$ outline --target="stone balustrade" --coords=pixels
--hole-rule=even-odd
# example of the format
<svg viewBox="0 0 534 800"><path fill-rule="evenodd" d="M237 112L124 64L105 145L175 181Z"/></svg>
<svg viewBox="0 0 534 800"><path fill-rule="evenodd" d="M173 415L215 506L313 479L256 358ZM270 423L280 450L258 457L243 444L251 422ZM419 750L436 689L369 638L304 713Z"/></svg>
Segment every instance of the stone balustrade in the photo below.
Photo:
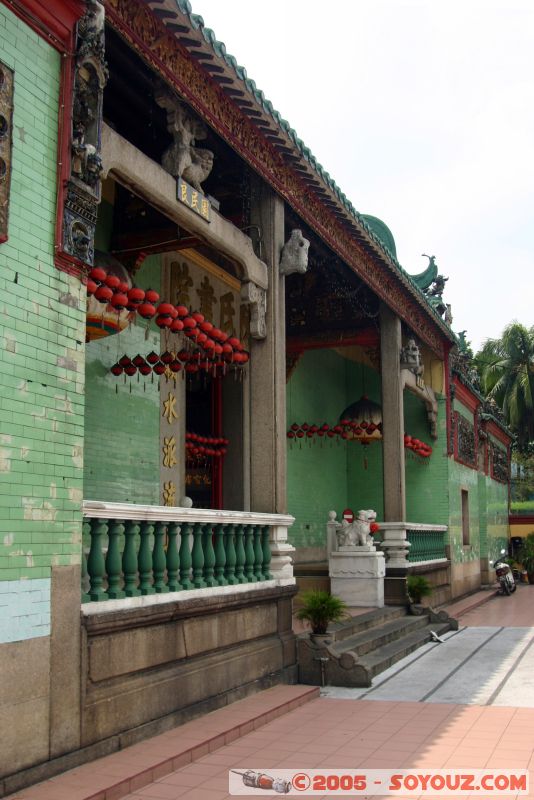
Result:
<svg viewBox="0 0 534 800"><path fill-rule="evenodd" d="M219 588L254 584L261 585L268 581L286 585L294 583L291 553L295 550L287 541L287 531L294 521L292 516L257 513L84 501L84 539L82 573L82 603L159 595L194 590L215 590ZM86 554L86 541L90 545Z"/></svg>
<svg viewBox="0 0 534 800"><path fill-rule="evenodd" d="M446 560L446 533L448 529L446 525L434 525L423 523L397 522L380 522L381 541L380 546L386 556L386 566L390 568L406 567L412 564L432 563Z"/></svg>

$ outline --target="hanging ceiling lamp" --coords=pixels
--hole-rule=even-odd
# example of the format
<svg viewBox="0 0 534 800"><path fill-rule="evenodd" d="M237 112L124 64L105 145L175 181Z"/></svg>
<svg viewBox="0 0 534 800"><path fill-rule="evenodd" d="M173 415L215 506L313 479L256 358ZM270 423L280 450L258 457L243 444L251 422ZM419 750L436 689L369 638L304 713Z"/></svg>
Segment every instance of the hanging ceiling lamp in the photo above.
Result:
<svg viewBox="0 0 534 800"><path fill-rule="evenodd" d="M358 441L365 446L382 438L382 415L381 406L368 398L365 394L360 399L345 409L340 417L340 424L343 430L342 438L353 441Z"/></svg>

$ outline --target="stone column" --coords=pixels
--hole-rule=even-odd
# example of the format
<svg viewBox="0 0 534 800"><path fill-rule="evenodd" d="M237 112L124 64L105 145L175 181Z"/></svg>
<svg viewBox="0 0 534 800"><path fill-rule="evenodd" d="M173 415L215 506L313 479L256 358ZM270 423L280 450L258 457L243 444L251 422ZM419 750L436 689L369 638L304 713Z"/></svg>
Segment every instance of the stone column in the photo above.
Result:
<svg viewBox="0 0 534 800"><path fill-rule="evenodd" d="M389 557L387 567L402 567L407 565L406 556L406 530L405 526L406 510L405 486L404 425L403 390L400 367L400 354L402 343L400 319L382 302L380 312L381 356L382 406L383 436L383 475L384 515L386 523L397 523L384 531L383 549Z"/></svg>
<svg viewBox="0 0 534 800"><path fill-rule="evenodd" d="M285 344L285 279L279 275L279 263L281 250L284 244L284 202L267 186L258 180L254 185L251 212L251 224L259 227L261 247L260 258L267 264L269 272L269 286L266 296L252 284L244 284L243 297L251 305L250 407L250 508L254 512L285 513L287 509L286 486L286 417ZM262 317L263 306L265 313L264 328Z"/></svg>

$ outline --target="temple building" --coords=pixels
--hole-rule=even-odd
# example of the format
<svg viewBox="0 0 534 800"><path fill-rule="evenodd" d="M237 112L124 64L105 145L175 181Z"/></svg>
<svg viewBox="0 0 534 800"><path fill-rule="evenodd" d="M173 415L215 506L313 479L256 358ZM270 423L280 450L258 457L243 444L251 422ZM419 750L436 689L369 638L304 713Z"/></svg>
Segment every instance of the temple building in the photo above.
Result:
<svg viewBox="0 0 534 800"><path fill-rule="evenodd" d="M386 561L386 603L404 603L406 574L416 571L430 577L437 605L488 583L488 563L507 542L510 433L479 392L462 336L455 334L434 255L422 273L410 276L397 260L394 237L382 220L358 211L186 0L12 0L0 3L0 279L2 290L0 397L0 717L0 796L268 686L297 680L297 659L291 611L297 589L311 580L327 581L329 513L363 509L375 510Z"/></svg>

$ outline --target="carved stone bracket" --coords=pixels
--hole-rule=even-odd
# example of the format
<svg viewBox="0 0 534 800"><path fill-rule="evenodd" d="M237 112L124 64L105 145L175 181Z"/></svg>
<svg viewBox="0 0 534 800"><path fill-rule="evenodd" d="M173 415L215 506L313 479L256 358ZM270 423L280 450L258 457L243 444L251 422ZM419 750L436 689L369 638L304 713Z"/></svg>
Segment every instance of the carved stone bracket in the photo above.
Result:
<svg viewBox="0 0 534 800"><path fill-rule="evenodd" d="M250 308L250 333L253 339L265 339L267 334L266 321L266 313L267 297L266 290L258 286L252 282L247 282L242 286L241 293L241 299L244 304L248 304Z"/></svg>
<svg viewBox="0 0 534 800"><path fill-rule="evenodd" d="M308 253L310 242L304 237L299 229L295 229L291 233L290 237L282 249L279 271L281 275L289 275L295 273L304 274L308 268Z"/></svg>

